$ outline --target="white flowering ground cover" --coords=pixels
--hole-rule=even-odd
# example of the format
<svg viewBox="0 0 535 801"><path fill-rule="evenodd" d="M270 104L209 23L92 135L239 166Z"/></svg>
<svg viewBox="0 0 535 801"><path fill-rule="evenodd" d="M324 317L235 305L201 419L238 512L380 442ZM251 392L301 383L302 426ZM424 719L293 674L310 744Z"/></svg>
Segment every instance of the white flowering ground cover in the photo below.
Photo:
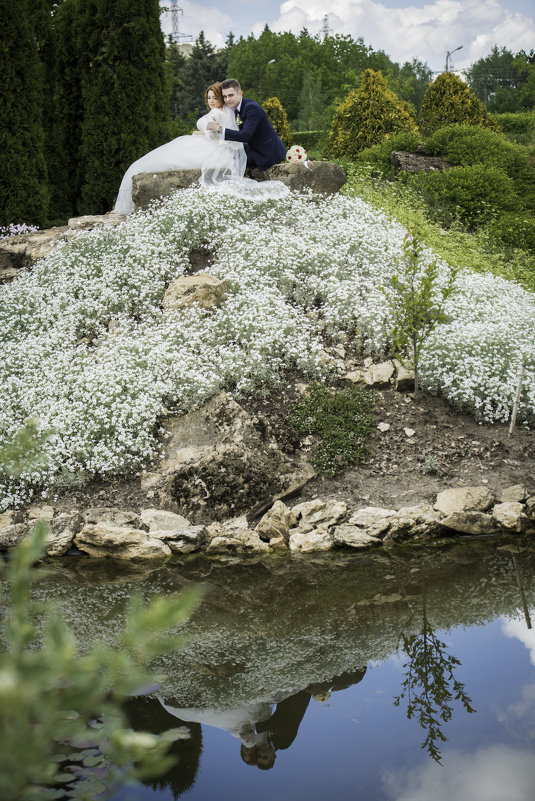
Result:
<svg viewBox="0 0 535 801"><path fill-rule="evenodd" d="M117 474L141 470L158 452L159 418L169 412L179 414L197 407L223 387L241 396L274 388L288 368L312 377L326 374L319 354L326 340L343 330L356 338L362 354L379 359L388 354L391 318L381 286L398 267L405 230L357 197L309 198L293 194L274 200L256 201L196 188L183 191L149 211L132 215L120 227L81 232L0 291L0 445L10 441L27 418L37 419L42 430L52 433L45 446L49 463L15 479L0 475L0 510L29 500L35 486L51 486L77 474ZM421 385L440 390L452 403L475 414L482 422L506 421L510 415L521 358L527 367L518 419L529 424L535 420L535 297L512 283L489 276L461 273L457 279L457 290L448 303L449 322L439 327L427 343L421 367ZM194 308L163 314L161 303L166 286L189 269L188 252L201 247L216 255L210 272L232 281L227 301L215 312ZM447 265L441 265L441 281L447 277Z"/></svg>

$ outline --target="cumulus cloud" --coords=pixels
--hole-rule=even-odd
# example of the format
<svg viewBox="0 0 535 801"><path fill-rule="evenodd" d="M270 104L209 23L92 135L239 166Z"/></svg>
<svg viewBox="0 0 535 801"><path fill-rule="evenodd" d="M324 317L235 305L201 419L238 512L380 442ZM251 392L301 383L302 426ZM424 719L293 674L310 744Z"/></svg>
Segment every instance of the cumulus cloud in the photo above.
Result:
<svg viewBox="0 0 535 801"><path fill-rule="evenodd" d="M392 772L384 777L384 785L389 799L393 801L449 801L456 799L467 801L531 801L535 796L535 762L532 752L514 749L503 744L479 749L473 753L448 752L444 756L444 765L440 766L430 761L413 770Z"/></svg>
<svg viewBox="0 0 535 801"><path fill-rule="evenodd" d="M496 0L436 0L420 7L408 4L404 7L391 8L374 0L333 0L328 9L329 26L333 33L349 33L355 38L362 36L365 43L384 51L394 60L401 63L417 58L428 63L432 70L443 70L447 51L463 45L463 49L455 54L455 68L465 68L478 59L487 55L495 44L517 51L521 49L530 50L535 39L535 22L523 14L506 9ZM321 31L327 6L321 0L288 0L280 5L280 17L269 24L272 30L298 32L305 26L312 35ZM253 30L256 36L260 33L264 23L258 23Z"/></svg>
<svg viewBox="0 0 535 801"><path fill-rule="evenodd" d="M528 629L524 618L508 618L504 617L502 623L502 632L508 637L517 639L524 644L530 653L531 662L535 667L535 629ZM531 620L535 619L534 611L530 609Z"/></svg>

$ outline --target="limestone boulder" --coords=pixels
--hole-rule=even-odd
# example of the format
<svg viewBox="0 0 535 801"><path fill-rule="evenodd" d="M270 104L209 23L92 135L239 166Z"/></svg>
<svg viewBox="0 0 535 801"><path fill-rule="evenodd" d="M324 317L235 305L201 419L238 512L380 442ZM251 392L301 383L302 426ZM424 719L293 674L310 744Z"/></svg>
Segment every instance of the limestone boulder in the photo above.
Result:
<svg viewBox="0 0 535 801"><path fill-rule="evenodd" d="M466 534L479 535L489 535L497 532L498 527L492 515L477 511L465 511L461 512L455 512L440 520L441 526L448 530Z"/></svg>
<svg viewBox="0 0 535 801"><path fill-rule="evenodd" d="M140 515L131 510L124 510L117 507L90 507L83 514L83 523L90 524L106 523L118 527L123 527L134 528L148 531L148 527L143 521Z"/></svg>
<svg viewBox="0 0 535 801"><path fill-rule="evenodd" d="M347 525L357 528L364 534L373 538L382 538L386 533L390 525L390 521L396 514L396 510L377 507L363 507L352 514Z"/></svg>
<svg viewBox="0 0 535 801"><path fill-rule="evenodd" d="M414 370L407 367L396 359L394 359L393 364L395 368L395 375L393 381L394 390L401 392L411 392L414 388L414 381L415 377Z"/></svg>
<svg viewBox="0 0 535 801"><path fill-rule="evenodd" d="M13 510L9 509L0 514L0 533L6 528L11 525L23 522L24 516L20 510Z"/></svg>
<svg viewBox="0 0 535 801"><path fill-rule="evenodd" d="M289 536L289 545L290 551L304 553L309 553L321 551L330 551L334 546L334 535L325 528L320 528L304 531L299 528L290 529Z"/></svg>
<svg viewBox="0 0 535 801"><path fill-rule="evenodd" d="M259 533L244 526L242 522L229 521L224 524L214 522L207 529L207 535L209 543L205 553L212 554L256 554L267 553L270 549L269 545L260 538Z"/></svg>
<svg viewBox="0 0 535 801"><path fill-rule="evenodd" d="M160 539L151 536L145 531L139 529L123 527L101 522L95 524L89 523L83 526L82 530L76 535L74 542L79 549L95 558L112 558L122 560L140 561L144 560L165 559L171 555L171 550L167 544Z"/></svg>
<svg viewBox="0 0 535 801"><path fill-rule="evenodd" d="M252 177L257 181L272 180L281 181L293 191L302 192L310 191L315 194L330 195L336 194L348 179L340 166L330 162L320 161L315 161L305 164L300 164L284 162L273 166L264 171L257 169L252 170Z"/></svg>
<svg viewBox="0 0 535 801"><path fill-rule="evenodd" d="M418 506L400 508L390 520L388 530L382 541L386 544L409 540L423 540L435 537L441 532L440 521L442 515L427 504L417 505Z"/></svg>
<svg viewBox="0 0 535 801"><path fill-rule="evenodd" d="M424 172L443 171L452 168L454 165L450 162L440 157L425 154L424 152L392 151L390 155L390 160L394 165L397 172L401 171L414 173L419 172Z"/></svg>
<svg viewBox="0 0 535 801"><path fill-rule="evenodd" d="M44 520L51 521L54 517L55 511L53 507L48 505L43 506L31 506L28 510L28 520Z"/></svg>
<svg viewBox="0 0 535 801"><path fill-rule="evenodd" d="M287 544L289 537L289 529L296 524L296 516L283 502L279 500L269 509L256 526L256 530L262 539L270 542L274 539L281 538Z"/></svg>
<svg viewBox="0 0 535 801"><path fill-rule="evenodd" d="M455 512L472 511L478 511L485 512L492 507L495 500L494 496L490 490L484 486L478 486L474 487L461 487L448 489L438 494L434 505L434 509L447 516Z"/></svg>
<svg viewBox="0 0 535 801"><path fill-rule="evenodd" d="M140 517L142 521L148 528L151 533L153 530L164 531L173 531L179 529L183 529L191 525L189 521L184 517L173 512L168 511L155 508L148 508L140 511Z"/></svg>
<svg viewBox="0 0 535 801"><path fill-rule="evenodd" d="M527 492L525 486L520 484L505 487L498 498L499 503L510 502L524 502L527 498Z"/></svg>
<svg viewBox="0 0 535 801"><path fill-rule="evenodd" d="M172 311L191 306L195 304L204 309L209 309L218 307L224 302L229 285L228 280L221 280L208 273L199 273L194 275L181 276L168 287L164 295L163 302L163 310Z"/></svg>
<svg viewBox="0 0 535 801"><path fill-rule="evenodd" d="M492 517L499 527L504 530L511 533L522 533L526 531L529 522L525 510L524 504L514 501L499 503L494 506L492 512Z"/></svg>
<svg viewBox="0 0 535 801"><path fill-rule="evenodd" d="M48 556L55 557L64 555L72 545L75 537L81 526L82 517L79 512L66 512L58 514L50 523L46 543L46 552Z"/></svg>
<svg viewBox="0 0 535 801"><path fill-rule="evenodd" d="M371 536L357 526L347 524L334 527L333 535L335 545L357 549L368 549L373 547L382 546L382 541L377 537Z"/></svg>
<svg viewBox="0 0 535 801"><path fill-rule="evenodd" d="M207 531L206 526L202 525L194 526L189 526L179 529L151 530L150 535L163 541L167 544L173 553L180 553L182 554L191 553L202 549L207 541Z"/></svg>
<svg viewBox="0 0 535 801"><path fill-rule="evenodd" d="M331 528L341 521L347 511L347 506L344 502L332 501L326 501L316 498L311 501L305 502L297 505L292 508L292 512L297 522L297 526L300 532L307 532L318 528L325 529Z"/></svg>
<svg viewBox="0 0 535 801"><path fill-rule="evenodd" d="M132 198L136 210L145 209L155 200L168 197L178 191L198 184L201 173L200 169L193 170L175 170L152 173L139 173L132 178Z"/></svg>
<svg viewBox="0 0 535 801"><path fill-rule="evenodd" d="M213 398L201 408L184 416L163 421L162 426L169 436L165 440L165 455L157 469L142 476L142 489L152 491L158 500L158 505L185 515L193 524L204 524L227 519L245 512L255 517L271 507L274 503L304 486L315 474L305 455L300 453L294 456L284 453L279 446L268 418L251 414L224 392Z"/></svg>
<svg viewBox="0 0 535 801"><path fill-rule="evenodd" d="M371 387L381 388L389 386L393 377L395 370L393 363L390 361L385 361L387 362L376 363L369 366L364 372L364 383Z"/></svg>
<svg viewBox="0 0 535 801"><path fill-rule="evenodd" d="M26 523L16 523L5 526L0 532L0 551L6 551L15 547L26 537L30 530L30 526Z"/></svg>

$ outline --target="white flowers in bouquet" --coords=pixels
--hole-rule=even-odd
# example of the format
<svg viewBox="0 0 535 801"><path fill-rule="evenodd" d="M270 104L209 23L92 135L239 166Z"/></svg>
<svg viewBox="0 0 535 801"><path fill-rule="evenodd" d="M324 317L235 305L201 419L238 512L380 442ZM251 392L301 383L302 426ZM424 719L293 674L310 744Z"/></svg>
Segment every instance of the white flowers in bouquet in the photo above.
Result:
<svg viewBox="0 0 535 801"><path fill-rule="evenodd" d="M286 157L286 161L293 163L304 163L307 159L307 152L302 146L294 145L288 150Z"/></svg>

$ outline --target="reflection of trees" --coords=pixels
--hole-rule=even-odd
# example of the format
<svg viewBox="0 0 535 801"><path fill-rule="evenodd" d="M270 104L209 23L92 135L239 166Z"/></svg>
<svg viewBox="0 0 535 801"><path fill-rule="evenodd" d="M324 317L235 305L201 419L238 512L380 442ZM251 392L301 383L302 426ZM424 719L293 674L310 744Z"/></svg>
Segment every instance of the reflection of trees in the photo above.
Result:
<svg viewBox="0 0 535 801"><path fill-rule="evenodd" d="M426 607L426 599L424 594L423 599L422 628L420 633L408 636L402 633L403 650L409 659L403 666L406 670L406 675L402 685L402 692L394 700L394 705L399 706L402 699L407 698L407 717L417 719L421 728L427 732L422 746L436 762L441 763L441 755L439 743L448 741L442 730L442 725L452 718L454 700L460 701L468 714L475 711L471 705L471 700L464 690L464 684L454 677L454 668L462 664L458 658L446 652L446 644L435 635L428 621Z"/></svg>

